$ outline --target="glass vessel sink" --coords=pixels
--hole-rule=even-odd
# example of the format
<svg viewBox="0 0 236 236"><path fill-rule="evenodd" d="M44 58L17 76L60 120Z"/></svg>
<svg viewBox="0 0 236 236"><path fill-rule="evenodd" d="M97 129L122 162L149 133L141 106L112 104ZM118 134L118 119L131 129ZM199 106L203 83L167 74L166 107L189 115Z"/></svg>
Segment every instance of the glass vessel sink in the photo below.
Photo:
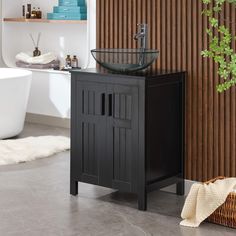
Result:
<svg viewBox="0 0 236 236"><path fill-rule="evenodd" d="M95 49L91 50L92 55L98 64L107 69L112 71L124 73L127 72L133 72L144 69L151 65L157 58L159 54L159 51L155 50L145 49Z"/></svg>

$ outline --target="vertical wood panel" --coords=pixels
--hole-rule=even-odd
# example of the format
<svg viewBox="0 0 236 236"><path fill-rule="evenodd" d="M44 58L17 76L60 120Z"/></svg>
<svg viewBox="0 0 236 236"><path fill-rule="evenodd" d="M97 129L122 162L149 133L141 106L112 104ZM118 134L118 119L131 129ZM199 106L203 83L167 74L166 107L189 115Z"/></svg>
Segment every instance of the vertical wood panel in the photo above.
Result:
<svg viewBox="0 0 236 236"><path fill-rule="evenodd" d="M197 138L198 158L198 179L202 177L203 175L203 131L202 127L203 117L202 111L203 105L203 99L202 82L203 74L202 65L203 65L202 61L202 57L199 53L199 51L201 51L203 47L202 34L198 34L197 37L197 57L198 75L199 81L198 79L197 96L198 98L197 102L198 106L197 113L197 123L198 121L197 128L198 134ZM203 24L202 17L201 8L202 10L202 2L198 0L197 4L196 9L197 7L196 21L198 21L198 29L197 27L198 32L202 32L203 31L202 24ZM197 20L200 19L199 21Z"/></svg>
<svg viewBox="0 0 236 236"><path fill-rule="evenodd" d="M201 0L101 0L97 0L97 47L117 48L122 47L134 48L138 47L137 43L133 39L133 35L137 30L137 23L148 23L149 27L149 47L160 50L160 56L153 66L153 68L187 70L188 76L186 83L186 138L185 142L186 158L186 178L201 181L220 175L236 176L236 122L235 118L236 112L236 97L235 88L233 88L225 94L218 94L216 90L216 85L219 80L217 73L217 67L212 60L203 59L200 54L202 49L207 47L209 40L204 30L208 25L206 17L201 14L203 7ZM225 17L231 21L235 22L236 18L235 8L231 7L227 3L223 12ZM231 28L233 33L236 33L235 25L231 25L227 23Z"/></svg>
<svg viewBox="0 0 236 236"><path fill-rule="evenodd" d="M231 137L230 144L230 148L231 146L230 153L230 165L231 163L230 170L230 175L232 175L234 173L236 164L236 157L235 159L236 153L236 144L235 146L236 141L236 137L235 133L236 127L236 119L235 121L236 113L236 104L235 100L236 98L235 94L235 90L233 87L231 90L231 99L230 97L231 105L231 114L230 119L231 117L230 124L230 139ZM231 8L231 20L232 22L236 22L235 8ZM235 35L236 34L236 30L234 25L231 25L231 30L233 35ZM232 45L235 52L236 49L235 44Z"/></svg>
<svg viewBox="0 0 236 236"><path fill-rule="evenodd" d="M193 179L197 179L198 177L199 162L198 161L198 145L199 140L197 140L198 134L197 124L198 108L198 99L197 92L198 82L199 81L194 78L198 78L197 61L197 57L199 53L197 49L197 36L198 34L196 28L197 30L197 21L196 17L197 13L197 4L196 6L197 1L188 1L191 3L191 7L192 11L190 11L190 13L189 18L190 16L192 22L191 27L191 35L192 41L190 42L192 50L192 53L190 57L191 59L191 68L188 68L193 71L192 74L192 82L191 86L192 94L192 105L191 103L192 111L192 154L194 159L194 163L195 167L193 173Z"/></svg>
<svg viewBox="0 0 236 236"><path fill-rule="evenodd" d="M203 83L203 92L202 96L203 102L203 123L201 129L202 127L203 137L203 144L202 163L202 177L203 179L207 179L207 162L208 138L208 113L208 61L207 59L203 59L203 79L202 77ZM208 41L208 37L206 36L204 37L203 38L203 48L207 48ZM203 28L208 28L207 19L204 15L203 18Z"/></svg>
<svg viewBox="0 0 236 236"><path fill-rule="evenodd" d="M224 174L225 154L224 145L225 134L224 132L225 114L225 94L220 94L219 97L219 174L222 175ZM225 7L223 11L222 19L224 19L225 15ZM221 19L221 23L223 23L222 21Z"/></svg>
<svg viewBox="0 0 236 236"><path fill-rule="evenodd" d="M110 34L113 35L114 35L114 29L113 24L114 26L114 1L116 0L109 0L109 16L108 21L109 19L110 24L108 24ZM114 37L109 37L109 40L106 41L109 41L109 46L113 48L114 48Z"/></svg>
<svg viewBox="0 0 236 236"><path fill-rule="evenodd" d="M229 176L230 174L230 91L227 91L225 94L225 104L229 104L226 106L225 107L225 125L224 129L225 133L225 167L224 172L226 176ZM230 11L230 7L229 3L226 3L225 16L229 17L230 18L231 16ZM229 21L226 22L227 27L230 27Z"/></svg>
<svg viewBox="0 0 236 236"><path fill-rule="evenodd" d="M134 33L133 30L132 23L133 9L132 11L133 5L132 0L128 1L128 11L127 16L128 14L127 18L128 16L128 26L127 24L128 32L127 38L128 42L128 48L132 48L132 42L133 41L129 40L130 35L132 37Z"/></svg>
<svg viewBox="0 0 236 236"><path fill-rule="evenodd" d="M188 150L188 157L186 160L187 164L188 162L188 167L189 173L188 175L190 179L196 179L196 160L197 158L194 152L193 147L193 135L197 135L193 133L192 118L192 89L192 78L193 74L192 72L189 76L188 80L186 81L187 97L187 106L186 110L187 114L187 128L186 126L187 133L187 137L186 135L187 140L186 147ZM192 1L187 0L186 2L186 6L187 18L186 17L187 25L187 38L186 47L187 57L186 68L183 69L185 69L189 72L190 71L192 71L192 60L193 56L192 51L193 51L192 38L193 37L192 32ZM191 139L191 145L189 145L189 139Z"/></svg>
<svg viewBox="0 0 236 236"><path fill-rule="evenodd" d="M166 43L166 33L167 25L166 27L167 20L167 16L166 11L167 13L166 1L161 1L161 31L160 33L162 38L161 39L161 47L159 47L163 49L164 50L160 50L160 55L159 59L161 64L160 63L160 68L167 68L166 58L167 58L166 52L167 52L168 45Z"/></svg>
<svg viewBox="0 0 236 236"><path fill-rule="evenodd" d="M132 26L133 32L130 39L133 43L133 48L136 48L137 47L135 39L134 41L133 38L134 34L137 30L137 22L138 24L137 15L137 2L136 0L132 0L132 4L133 2L132 7L133 16L132 19L133 19Z"/></svg>
<svg viewBox="0 0 236 236"><path fill-rule="evenodd" d="M152 1L152 16L155 15L155 12L157 15L156 20L157 18L157 23L155 19L155 24L152 26L157 28L153 31L152 40L152 48L161 48L161 44L162 40L161 35L162 35L161 26L161 1L163 0L159 0L155 1ZM154 65L152 67L161 68L161 60L157 60L156 64ZM160 57L162 53L160 51ZM156 35L155 33L156 30Z"/></svg>
<svg viewBox="0 0 236 236"><path fill-rule="evenodd" d="M166 33L166 41L167 45L165 45L167 53L166 52L167 64L167 68L171 68L171 49L172 51L171 44L173 39L171 39L171 35L172 31L171 26L172 23L171 18L172 18L171 15L171 6L172 8L171 0L167 0L165 1L166 3L166 9L167 15L166 20L167 24Z"/></svg>
<svg viewBox="0 0 236 236"><path fill-rule="evenodd" d="M118 34L119 30L118 29L119 25L118 27L119 24L118 23L119 18L118 17L118 1L116 0L114 0L114 35L110 35L109 37L115 38L113 39L114 41L114 48L118 48L118 40L119 42ZM101 8L101 15L105 13L103 12ZM99 5L99 4L100 3L96 4ZM108 39L107 37L106 39ZM108 38L108 35L107 36Z"/></svg>

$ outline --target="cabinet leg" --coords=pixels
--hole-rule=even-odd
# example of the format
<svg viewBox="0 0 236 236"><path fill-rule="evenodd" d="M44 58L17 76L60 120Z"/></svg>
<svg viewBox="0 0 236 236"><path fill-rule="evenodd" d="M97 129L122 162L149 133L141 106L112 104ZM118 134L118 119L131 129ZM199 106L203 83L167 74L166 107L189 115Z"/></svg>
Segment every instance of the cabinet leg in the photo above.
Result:
<svg viewBox="0 0 236 236"><path fill-rule="evenodd" d="M146 211L147 209L147 194L148 193L144 192L138 195L138 209L142 211Z"/></svg>
<svg viewBox="0 0 236 236"><path fill-rule="evenodd" d="M71 180L70 183L70 194L75 196L78 195L78 182L77 181Z"/></svg>
<svg viewBox="0 0 236 236"><path fill-rule="evenodd" d="M179 195L184 195L185 193L185 185L184 180L181 181L176 184L176 194Z"/></svg>

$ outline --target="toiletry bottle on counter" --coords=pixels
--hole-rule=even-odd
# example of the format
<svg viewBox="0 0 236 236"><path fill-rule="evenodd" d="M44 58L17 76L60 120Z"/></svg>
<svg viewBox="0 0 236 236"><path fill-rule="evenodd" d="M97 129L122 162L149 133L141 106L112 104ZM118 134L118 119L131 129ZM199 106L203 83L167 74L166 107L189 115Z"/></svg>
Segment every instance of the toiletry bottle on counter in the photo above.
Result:
<svg viewBox="0 0 236 236"><path fill-rule="evenodd" d="M77 55L74 55L72 60L71 63L71 67L74 68L78 68L78 60L76 56Z"/></svg>
<svg viewBox="0 0 236 236"><path fill-rule="evenodd" d="M35 7L34 7L31 13L31 18L37 18L37 12Z"/></svg>
<svg viewBox="0 0 236 236"><path fill-rule="evenodd" d="M28 12L27 12L25 17L26 19L30 19L31 14Z"/></svg>
<svg viewBox="0 0 236 236"><path fill-rule="evenodd" d="M38 10L36 12L36 18L41 19L42 17L42 12L38 6Z"/></svg>
<svg viewBox="0 0 236 236"><path fill-rule="evenodd" d="M70 55L67 55L66 59L65 62L66 60L65 67L71 67L72 62L71 59Z"/></svg>
<svg viewBox="0 0 236 236"><path fill-rule="evenodd" d="M24 19L26 17L25 10L25 5L23 5L22 8L22 15Z"/></svg>
<svg viewBox="0 0 236 236"><path fill-rule="evenodd" d="M26 17L28 20L31 16L31 4L27 4L27 10Z"/></svg>

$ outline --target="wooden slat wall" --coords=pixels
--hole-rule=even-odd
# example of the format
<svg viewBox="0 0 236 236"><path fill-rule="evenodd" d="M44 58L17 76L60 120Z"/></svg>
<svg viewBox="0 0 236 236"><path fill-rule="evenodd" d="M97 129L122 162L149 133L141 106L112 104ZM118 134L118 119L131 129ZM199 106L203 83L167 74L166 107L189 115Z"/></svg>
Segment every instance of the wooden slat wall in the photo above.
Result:
<svg viewBox="0 0 236 236"><path fill-rule="evenodd" d="M215 87L218 81L218 77L216 71L216 67L213 62L207 59L203 59L200 54L201 50L207 47L208 39L203 31L208 25L206 18L201 13L203 6L200 0L97 0L97 48L134 48L138 46L133 39L133 35L137 30L137 23L148 23L149 27L149 47L160 50L160 56L154 67L157 68L186 70L188 73L186 87L186 178L189 179L202 181L219 175L232 176L236 176L236 107L236 99L235 88L223 94L217 94ZM236 21L236 15L235 8L226 4L224 11L224 17L234 22ZM235 33L235 25L228 23L232 28L232 32Z"/></svg>

